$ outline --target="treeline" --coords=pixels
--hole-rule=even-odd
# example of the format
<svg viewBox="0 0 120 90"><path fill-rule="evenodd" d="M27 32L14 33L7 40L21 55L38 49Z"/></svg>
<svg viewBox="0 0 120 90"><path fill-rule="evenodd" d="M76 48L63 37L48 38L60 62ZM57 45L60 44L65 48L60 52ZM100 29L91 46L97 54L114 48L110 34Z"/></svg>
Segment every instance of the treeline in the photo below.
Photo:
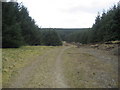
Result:
<svg viewBox="0 0 120 90"><path fill-rule="evenodd" d="M58 28L60 29L54 28L55 29L49 28L39 28L35 23L34 19L31 18L27 9L24 5L13 2L2 2L2 46L3 48L18 47L25 45L44 45L53 46L62 45L62 41L73 42L79 42L84 44L93 43L104 42L114 40L120 40L120 34L119 36L120 30L120 3L119 3L116 5L115 5L110 9L106 12L105 11L101 14L103 15L98 14L92 27L93 28L74 29L68 29Z"/></svg>
<svg viewBox="0 0 120 90"><path fill-rule="evenodd" d="M101 17L99 14L96 18L95 23L92 28L94 31L94 35L93 39L94 38L93 42L107 41L116 40L120 40L120 34L119 36L120 32L120 3L116 4L118 5L114 5L114 7L113 7L108 11L106 12L108 13L103 12Z"/></svg>
<svg viewBox="0 0 120 90"><path fill-rule="evenodd" d="M66 40L64 41L71 42L78 42L86 44L88 43L92 43L103 42L115 40L120 40L120 34L119 36L120 32L120 3L117 3L119 4L113 6L112 8L107 11L106 13L104 10L101 16L99 13L95 20L95 22L92 27L91 29L88 29L77 32L70 33L69 35L65 35L68 37L63 38Z"/></svg>
<svg viewBox="0 0 120 90"><path fill-rule="evenodd" d="M56 28L57 33L59 34L62 40L62 41L73 42L80 42L82 38L80 38L84 36L83 33L84 33L91 28L63 28L59 29L61 28ZM81 37L81 35L82 35L82 36Z"/></svg>
<svg viewBox="0 0 120 90"><path fill-rule="evenodd" d="M79 33L81 31L89 29L87 28L55 28L55 29L60 36L63 42L64 41L72 41L74 40L69 38L71 38L73 37L68 38L70 37L67 36L70 36L74 33Z"/></svg>
<svg viewBox="0 0 120 90"><path fill-rule="evenodd" d="M58 45L62 45L62 43L59 36L58 35L56 31L52 29L53 30L41 30L35 23L34 19L32 19L29 15L29 13L27 9L24 5L13 2L2 2L2 47L5 48L15 47L19 47L23 45L54 45L54 46Z"/></svg>
<svg viewBox="0 0 120 90"><path fill-rule="evenodd" d="M70 33L64 36L66 37L64 38L66 42L67 41L68 43L75 42L77 43L77 42L85 44L90 43L90 39L92 39L88 37L91 37L91 29L84 29L86 30L81 30Z"/></svg>
<svg viewBox="0 0 120 90"><path fill-rule="evenodd" d="M57 46L62 45L62 41L60 37L56 31L56 30L51 28L47 29L42 29L41 27L41 37L42 35L41 40L41 45L53 46Z"/></svg>

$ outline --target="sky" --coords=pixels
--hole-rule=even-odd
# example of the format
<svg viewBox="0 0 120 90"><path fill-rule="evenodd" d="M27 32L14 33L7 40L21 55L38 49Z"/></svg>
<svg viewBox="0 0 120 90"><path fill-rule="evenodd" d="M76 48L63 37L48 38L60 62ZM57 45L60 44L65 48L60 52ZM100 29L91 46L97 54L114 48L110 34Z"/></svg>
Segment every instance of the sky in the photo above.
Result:
<svg viewBox="0 0 120 90"><path fill-rule="evenodd" d="M95 21L96 15L97 17L98 12L101 13L102 13L104 9L105 11L112 7L112 6L118 2L120 1L118 0L17 0L18 2L22 2L25 7L27 7L28 11L29 11L29 15L33 18L38 26L42 28L88 28L92 27L92 26Z"/></svg>

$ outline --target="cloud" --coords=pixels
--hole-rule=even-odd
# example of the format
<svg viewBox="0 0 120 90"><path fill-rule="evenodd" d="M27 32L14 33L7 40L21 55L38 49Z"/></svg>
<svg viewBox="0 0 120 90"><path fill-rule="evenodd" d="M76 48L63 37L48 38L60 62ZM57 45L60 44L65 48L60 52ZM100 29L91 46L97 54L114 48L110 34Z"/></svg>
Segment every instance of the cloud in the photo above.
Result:
<svg viewBox="0 0 120 90"><path fill-rule="evenodd" d="M23 1L23 3L28 9L31 17L35 19L36 23L40 26L45 27L51 27L55 28L59 27L64 28L78 28L91 27L94 22L95 18L96 17L98 12L100 12L100 14L103 10L104 9L106 10L119 1L120 0L18 0L19 2Z"/></svg>
<svg viewBox="0 0 120 90"><path fill-rule="evenodd" d="M75 6L77 7L72 7L65 10L66 9L62 10L63 12L74 13L80 13L78 12L84 13L82 12L89 13L95 13L101 10L100 9L100 8L89 7L83 6Z"/></svg>
<svg viewBox="0 0 120 90"><path fill-rule="evenodd" d="M75 5L70 7L66 9L64 9L60 10L64 12L75 13L84 12L89 13L93 13L102 12L103 10L107 10L108 9L118 2L120 0L113 1L115 0L82 0L84 1L80 3L80 2Z"/></svg>

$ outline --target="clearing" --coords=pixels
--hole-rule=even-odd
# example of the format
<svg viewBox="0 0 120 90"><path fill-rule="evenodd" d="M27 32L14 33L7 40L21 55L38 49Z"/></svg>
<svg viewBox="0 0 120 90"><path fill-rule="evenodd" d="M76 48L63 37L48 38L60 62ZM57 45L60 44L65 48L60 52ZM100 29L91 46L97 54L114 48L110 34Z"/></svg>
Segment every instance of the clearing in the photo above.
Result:
<svg viewBox="0 0 120 90"><path fill-rule="evenodd" d="M82 46L79 48L69 45L71 46L25 46L17 49L3 49L3 77L3 87L8 88L113 88L118 87L118 56L112 54L107 51L97 49L84 46Z"/></svg>

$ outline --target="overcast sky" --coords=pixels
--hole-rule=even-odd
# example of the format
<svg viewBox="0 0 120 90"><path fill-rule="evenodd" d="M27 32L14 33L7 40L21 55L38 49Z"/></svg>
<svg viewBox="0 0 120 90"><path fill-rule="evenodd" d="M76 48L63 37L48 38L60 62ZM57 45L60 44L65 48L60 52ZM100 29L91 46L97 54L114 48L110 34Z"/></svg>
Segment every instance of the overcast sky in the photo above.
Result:
<svg viewBox="0 0 120 90"><path fill-rule="evenodd" d="M98 12L102 13L103 9L107 10L108 9L118 2L120 0L18 0L18 2L23 2L23 5L27 7L30 15L36 22L36 23L39 27L46 28L85 28L92 27L92 25L94 22Z"/></svg>

